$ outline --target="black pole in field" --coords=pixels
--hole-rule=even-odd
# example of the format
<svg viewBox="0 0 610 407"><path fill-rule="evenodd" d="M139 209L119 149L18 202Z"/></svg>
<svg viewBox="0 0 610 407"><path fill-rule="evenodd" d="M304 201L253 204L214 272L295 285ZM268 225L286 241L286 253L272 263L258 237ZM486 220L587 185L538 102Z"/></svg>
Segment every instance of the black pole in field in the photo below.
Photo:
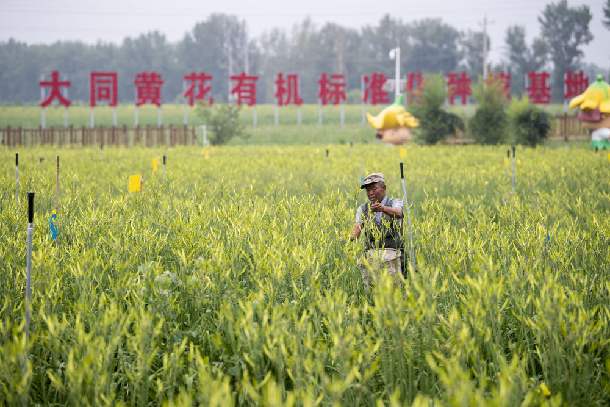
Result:
<svg viewBox="0 0 610 407"><path fill-rule="evenodd" d="M26 342L24 360L24 376L27 376L28 371L28 367L27 363L28 359L28 352L27 348L29 339L30 311L31 297L31 284L32 250L33 225L34 211L34 192L28 192L28 214L27 237L27 253L26 286L25 319L26 317L25 326ZM24 394L23 405L26 405L27 392Z"/></svg>
<svg viewBox="0 0 610 407"><path fill-rule="evenodd" d="M513 146L513 178L511 182L512 188L513 186L513 192L515 189L515 146Z"/></svg>
<svg viewBox="0 0 610 407"><path fill-rule="evenodd" d="M166 173L166 157L164 154L163 159L163 183L165 183Z"/></svg>
<svg viewBox="0 0 610 407"><path fill-rule="evenodd" d="M403 164L404 163L400 162L401 182L403 191L404 201L404 206L406 209L408 217L409 232L410 244L410 254L413 271L415 271L415 267L414 250L412 235L412 230L410 212L408 203L405 183L404 176L403 168Z"/></svg>
<svg viewBox="0 0 610 407"><path fill-rule="evenodd" d="M506 161L506 166L507 172L510 172L509 166L510 154L510 150L507 150L507 157L505 161Z"/></svg>

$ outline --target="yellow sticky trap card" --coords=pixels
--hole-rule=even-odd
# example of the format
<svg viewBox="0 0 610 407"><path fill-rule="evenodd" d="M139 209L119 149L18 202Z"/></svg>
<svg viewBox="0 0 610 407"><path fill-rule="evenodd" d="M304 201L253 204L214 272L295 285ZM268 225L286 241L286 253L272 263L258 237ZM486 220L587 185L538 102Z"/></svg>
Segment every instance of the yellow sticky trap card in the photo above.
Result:
<svg viewBox="0 0 610 407"><path fill-rule="evenodd" d="M508 166L509 160L509 159L505 157L504 160L504 165L507 166Z"/></svg>
<svg viewBox="0 0 610 407"><path fill-rule="evenodd" d="M407 154L407 150L404 148L400 148L400 157L402 158L406 158Z"/></svg>
<svg viewBox="0 0 610 407"><path fill-rule="evenodd" d="M205 150L205 159L209 159L209 151L207 150Z"/></svg>
<svg viewBox="0 0 610 407"><path fill-rule="evenodd" d="M129 177L129 192L136 192L141 191L142 175L140 174L136 174L138 175L133 175Z"/></svg>
<svg viewBox="0 0 610 407"><path fill-rule="evenodd" d="M158 171L159 167L159 159L152 159L153 172Z"/></svg>
<svg viewBox="0 0 610 407"><path fill-rule="evenodd" d="M610 153L608 153L608 159L610 162Z"/></svg>

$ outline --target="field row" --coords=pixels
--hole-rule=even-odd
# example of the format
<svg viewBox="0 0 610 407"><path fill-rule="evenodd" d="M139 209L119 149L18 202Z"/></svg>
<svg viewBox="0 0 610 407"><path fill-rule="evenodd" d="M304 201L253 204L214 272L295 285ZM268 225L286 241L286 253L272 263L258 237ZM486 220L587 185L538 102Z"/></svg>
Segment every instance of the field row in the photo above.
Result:
<svg viewBox="0 0 610 407"><path fill-rule="evenodd" d="M16 405L26 398L30 404L93 405L338 405L553 405L608 405L610 401L610 205L608 157L583 148L517 149L514 191L504 158L507 147L407 147L407 157L401 157L399 148L359 144L331 146L327 163L324 146L145 149L30 149L19 152L19 206L15 204L14 151L0 150L0 360L0 404ZM401 289L382 273L372 291L364 292L358 263L363 242L350 243L347 238L353 225L356 207L367 199L359 188L362 174L384 172L389 196L402 197L398 161L404 161L417 267L409 270ZM26 257L26 191L37 192L33 251L31 340L26 343L23 330ZM49 238L48 220L55 207L55 155L61 156L57 244ZM144 173L143 193L128 193L128 176ZM152 169L152 159L167 156L166 180ZM27 374L24 378L24 353L28 351Z"/></svg>
<svg viewBox="0 0 610 407"><path fill-rule="evenodd" d="M41 123L41 108L37 106L0 106L0 127L38 127ZM162 121L164 125L172 124L176 126L184 125L184 106L177 104L165 104L162 108ZM68 110L68 123L77 126L90 126L90 108L86 106L71 106ZM152 105L146 105L138 107L138 121L140 125L158 125L158 107ZM273 126L275 122L275 109L273 105L256 105L257 126ZM56 105L45 108L46 126L64 127L64 108ZM135 105L120 105L117 109L117 125L133 126L135 122ZM296 125L298 121L298 111L296 106L285 106L278 109L279 125ZM362 105L345 105L344 109L345 123L349 125L363 124ZM337 125L341 123L341 107L328 105L322 108L323 124L332 124ZM95 125L113 126L113 109L109 107L95 107ZM301 123L305 125L318 124L318 105L302 105L301 110ZM197 116L195 107L187 107L188 126L197 126L203 124L202 119ZM254 108L244 106L241 113L241 119L245 124L252 126L254 122ZM467 117L467 107L455 105L448 109L465 118ZM553 114L564 114L563 105L555 104L548 107L548 111ZM371 106L366 105L365 111L374 115L378 114L385 105ZM476 112L476 106L472 105L470 109L471 118ZM572 114L577 110L573 109L568 113Z"/></svg>

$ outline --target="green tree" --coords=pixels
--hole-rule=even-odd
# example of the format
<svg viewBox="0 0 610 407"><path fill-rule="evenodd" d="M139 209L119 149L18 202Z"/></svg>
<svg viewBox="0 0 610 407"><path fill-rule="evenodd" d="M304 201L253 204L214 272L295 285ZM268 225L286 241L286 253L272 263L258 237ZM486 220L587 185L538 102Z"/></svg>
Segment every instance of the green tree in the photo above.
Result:
<svg viewBox="0 0 610 407"><path fill-rule="evenodd" d="M477 100L479 105L474 117L469 121L470 132L473 137L478 143L485 144L498 144L506 138L508 121L504 105L506 98L505 91L501 82L494 77L484 81L480 76L477 84L473 88L473 95Z"/></svg>
<svg viewBox="0 0 610 407"><path fill-rule="evenodd" d="M422 103L409 105L409 109L414 116L420 121L420 125L416 130L416 136L419 140L428 145L435 144L448 136L456 133L458 129L464 131L464 125L462 119L457 115L444 110L443 105L446 97L445 82L444 76L439 74L429 76L423 89L416 97Z"/></svg>
<svg viewBox="0 0 610 407"><path fill-rule="evenodd" d="M197 106L196 111L198 116L202 118L204 123L211 132L210 142L213 146L226 144L231 138L238 137L246 139L250 136L245 131L245 124L238 118L242 107L234 103L218 104L210 105L206 103L202 103Z"/></svg>
<svg viewBox="0 0 610 407"><path fill-rule="evenodd" d="M513 136L511 143L525 145L535 148L535 146L547 138L552 128L553 117L548 113L530 104L526 95L520 100L514 96L508 107L508 111L509 127Z"/></svg>
<svg viewBox="0 0 610 407"><path fill-rule="evenodd" d="M373 72L382 72L387 77L394 78L394 63L389 58L389 51L397 46L401 48L401 67L406 66L407 58L410 46L408 37L409 33L407 26L401 19L391 17L389 14L385 14L376 26L365 26L361 31L361 63L360 67L362 73L369 74Z"/></svg>
<svg viewBox="0 0 610 407"><path fill-rule="evenodd" d="M460 70L465 70L469 77L476 77L483 74L483 32L476 32L469 30L461 37L460 44L463 56L462 66L457 69ZM490 49L491 42L488 35L487 40L487 49Z"/></svg>
<svg viewBox="0 0 610 407"><path fill-rule="evenodd" d="M191 31L187 33L178 48L179 61L184 72L179 76L180 80L186 73L203 71L212 76L212 97L219 102L228 101L230 76L238 74L245 70L246 52L248 56L249 74L257 73L257 67L258 51L255 44L248 39L246 23L236 16L217 13L213 13L206 20L196 24Z"/></svg>
<svg viewBox="0 0 610 407"><path fill-rule="evenodd" d="M447 73L455 71L461 56L458 50L459 41L462 36L455 28L445 23L440 19L424 19L413 23L408 28L408 37L410 45L409 51L407 55L407 65L409 72L437 72L441 71Z"/></svg>
<svg viewBox="0 0 610 407"><path fill-rule="evenodd" d="M592 18L589 7L585 5L578 7L568 7L567 0L562 0L557 3L547 4L542 15L538 19L541 25L542 36L549 45L554 67L552 88L554 101L559 101L563 100L563 85L564 75L567 70L576 70L580 58L583 54L582 47L590 42L594 38L589 28L589 24Z"/></svg>
<svg viewBox="0 0 610 407"><path fill-rule="evenodd" d="M603 24L606 28L610 30L610 0L606 0L606 3L604 7L603 8L604 17Z"/></svg>
<svg viewBox="0 0 610 407"><path fill-rule="evenodd" d="M524 26L515 25L508 28L506 32L505 39L508 57L511 65L511 94L519 96L523 94L525 87L525 75L531 71L538 71L543 69L548 59L548 47L545 41L539 38L535 38L530 48L526 42L526 32Z"/></svg>

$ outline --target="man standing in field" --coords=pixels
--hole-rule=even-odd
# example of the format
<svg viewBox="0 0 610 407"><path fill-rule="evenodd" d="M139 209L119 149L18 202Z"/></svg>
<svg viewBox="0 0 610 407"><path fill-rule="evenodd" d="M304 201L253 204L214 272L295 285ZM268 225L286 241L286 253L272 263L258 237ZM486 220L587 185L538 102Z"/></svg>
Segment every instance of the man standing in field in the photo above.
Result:
<svg viewBox="0 0 610 407"><path fill-rule="evenodd" d="M356 213L356 220L351 237L352 241L360 236L364 232L366 251L364 255L359 261L359 265L362 271L362 277L366 290L372 282L372 274L377 270L383 268L393 277L395 281L400 281L401 273L400 250L402 246L401 235L401 226L403 202L399 199L391 198L386 195L386 187L383 173L372 173L365 178L361 188L366 190L369 201L359 206Z"/></svg>

